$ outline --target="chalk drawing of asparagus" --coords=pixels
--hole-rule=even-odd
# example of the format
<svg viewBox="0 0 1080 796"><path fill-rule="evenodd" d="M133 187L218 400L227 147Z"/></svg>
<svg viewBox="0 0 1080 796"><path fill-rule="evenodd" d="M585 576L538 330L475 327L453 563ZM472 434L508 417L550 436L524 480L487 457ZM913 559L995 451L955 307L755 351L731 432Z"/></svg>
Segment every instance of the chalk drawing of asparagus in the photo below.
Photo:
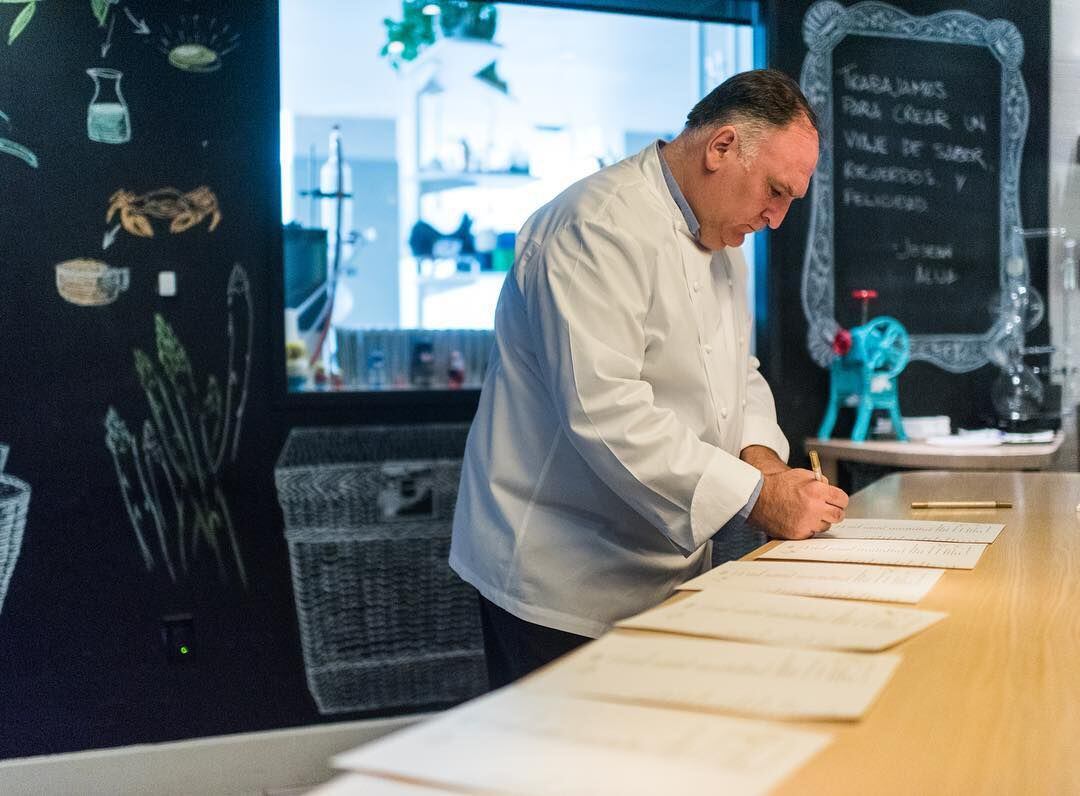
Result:
<svg viewBox="0 0 1080 796"><path fill-rule="evenodd" d="M2 609L8 588L20 551L26 521L31 489L27 483L17 478L3 473L9 446L0 443L0 612Z"/></svg>
<svg viewBox="0 0 1080 796"><path fill-rule="evenodd" d="M173 583L186 574L204 546L214 555L222 579L228 579L229 561L246 589L247 575L235 528L221 482L223 466L235 462L250 378L253 319L249 279L242 266L234 265L227 287L227 372L224 393L216 376L211 373L201 394L186 350L162 315L155 314L157 365L143 350L134 350L135 368L149 405L150 417L145 420L137 437L111 405L105 417L106 445L111 453L123 501L147 572L162 564Z"/></svg>

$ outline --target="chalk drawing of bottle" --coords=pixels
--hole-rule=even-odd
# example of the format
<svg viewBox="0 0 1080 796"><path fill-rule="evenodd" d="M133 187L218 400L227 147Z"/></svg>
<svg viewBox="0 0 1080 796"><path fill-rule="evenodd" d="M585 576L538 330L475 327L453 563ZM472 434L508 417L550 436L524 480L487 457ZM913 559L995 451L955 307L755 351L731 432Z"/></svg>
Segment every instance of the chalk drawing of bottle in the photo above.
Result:
<svg viewBox="0 0 1080 796"><path fill-rule="evenodd" d="M19 554L26 520L31 488L26 482L12 476L3 474L3 470L9 447L0 443L0 610L1 612L9 583Z"/></svg>
<svg viewBox="0 0 1080 796"><path fill-rule="evenodd" d="M131 137L131 128L129 111L120 89L120 83L123 73L112 68L90 68L85 71L94 80L94 93L89 105L87 115L87 130L89 139L102 143L117 144L128 142Z"/></svg>

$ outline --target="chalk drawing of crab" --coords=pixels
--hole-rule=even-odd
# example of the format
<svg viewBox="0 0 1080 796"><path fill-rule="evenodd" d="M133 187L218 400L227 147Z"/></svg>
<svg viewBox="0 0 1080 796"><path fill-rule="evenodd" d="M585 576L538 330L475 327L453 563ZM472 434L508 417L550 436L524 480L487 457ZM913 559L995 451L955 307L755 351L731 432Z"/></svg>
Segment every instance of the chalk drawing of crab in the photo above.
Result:
<svg viewBox="0 0 1080 796"><path fill-rule="evenodd" d="M185 193L171 187L161 188L140 196L123 189L117 191L111 196L105 222L110 222L118 212L120 223L128 233L141 237L154 238L154 230L149 218L170 220L169 229L170 233L182 233L210 216L209 231L213 231L222 219L215 194L207 186L200 186Z"/></svg>

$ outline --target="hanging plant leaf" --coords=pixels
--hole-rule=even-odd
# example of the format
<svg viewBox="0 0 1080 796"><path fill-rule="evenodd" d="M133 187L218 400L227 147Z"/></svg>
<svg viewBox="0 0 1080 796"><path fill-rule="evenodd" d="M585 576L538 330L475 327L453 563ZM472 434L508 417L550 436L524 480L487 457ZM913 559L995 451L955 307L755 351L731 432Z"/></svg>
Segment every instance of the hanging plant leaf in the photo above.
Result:
<svg viewBox="0 0 1080 796"><path fill-rule="evenodd" d="M474 74L474 77L502 93L508 95L508 85L497 73L497 61L493 61Z"/></svg>
<svg viewBox="0 0 1080 796"><path fill-rule="evenodd" d="M34 15L36 5L36 1L28 3L16 17L13 22L9 31L8 40L9 45L18 37Z"/></svg>

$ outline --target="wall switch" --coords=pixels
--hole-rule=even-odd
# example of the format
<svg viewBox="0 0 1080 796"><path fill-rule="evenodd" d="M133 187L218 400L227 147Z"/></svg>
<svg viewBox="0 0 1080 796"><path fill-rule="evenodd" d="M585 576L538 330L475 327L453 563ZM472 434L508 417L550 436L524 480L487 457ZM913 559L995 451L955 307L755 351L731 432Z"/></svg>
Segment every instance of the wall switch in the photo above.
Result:
<svg viewBox="0 0 1080 796"><path fill-rule="evenodd" d="M177 289L176 273L173 271L160 271L158 274L158 292L161 297L172 297L176 295Z"/></svg>
<svg viewBox="0 0 1080 796"><path fill-rule="evenodd" d="M173 614L161 617L161 636L167 661L171 663L188 663L194 660L196 648L193 618L191 614Z"/></svg>

